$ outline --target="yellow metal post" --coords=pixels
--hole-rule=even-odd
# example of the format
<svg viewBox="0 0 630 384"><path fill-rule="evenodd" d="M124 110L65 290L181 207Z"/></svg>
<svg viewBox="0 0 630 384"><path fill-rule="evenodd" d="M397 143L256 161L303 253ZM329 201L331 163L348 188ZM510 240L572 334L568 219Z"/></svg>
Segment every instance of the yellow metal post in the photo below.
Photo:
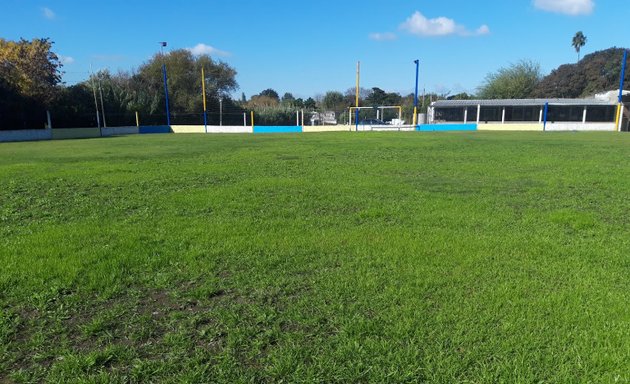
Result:
<svg viewBox="0 0 630 384"><path fill-rule="evenodd" d="M201 71L202 75L202 90L203 108L204 112L208 111L207 110L206 105L206 99L205 80L205 74L203 66Z"/></svg>
<svg viewBox="0 0 630 384"><path fill-rule="evenodd" d="M251 123L253 129L254 127L254 111L251 111Z"/></svg>
<svg viewBox="0 0 630 384"><path fill-rule="evenodd" d="M618 103L616 115L615 126L615 131L620 131L620 124L622 109L622 103Z"/></svg>
<svg viewBox="0 0 630 384"><path fill-rule="evenodd" d="M136 118L136 126L139 127L140 125L139 114L136 110L135 114Z"/></svg>

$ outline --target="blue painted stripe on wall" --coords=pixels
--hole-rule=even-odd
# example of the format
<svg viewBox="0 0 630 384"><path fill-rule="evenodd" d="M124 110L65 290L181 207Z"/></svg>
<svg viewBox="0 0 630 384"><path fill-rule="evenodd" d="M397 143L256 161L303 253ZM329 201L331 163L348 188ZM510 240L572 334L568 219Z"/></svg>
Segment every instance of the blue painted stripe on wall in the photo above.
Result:
<svg viewBox="0 0 630 384"><path fill-rule="evenodd" d="M168 126L140 126L139 129L139 133L142 134L153 134L170 133L172 132L170 127Z"/></svg>
<svg viewBox="0 0 630 384"><path fill-rule="evenodd" d="M253 132L256 133L302 133L302 126L254 126Z"/></svg>
<svg viewBox="0 0 630 384"><path fill-rule="evenodd" d="M423 124L416 127L417 131L429 132L436 131L477 131L477 124Z"/></svg>

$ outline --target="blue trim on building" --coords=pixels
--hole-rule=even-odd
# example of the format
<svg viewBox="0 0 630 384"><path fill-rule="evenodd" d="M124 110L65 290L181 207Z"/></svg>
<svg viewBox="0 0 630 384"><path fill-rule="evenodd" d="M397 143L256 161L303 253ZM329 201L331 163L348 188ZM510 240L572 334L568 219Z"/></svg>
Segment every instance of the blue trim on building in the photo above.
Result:
<svg viewBox="0 0 630 384"><path fill-rule="evenodd" d="M261 133L302 133L303 131L302 126L254 126L253 131L254 134Z"/></svg>
<svg viewBox="0 0 630 384"><path fill-rule="evenodd" d="M142 134L157 134L168 133L172 133L170 126L140 126L139 129L139 133Z"/></svg>
<svg viewBox="0 0 630 384"><path fill-rule="evenodd" d="M424 124L416 126L416 131L430 132L439 131L476 131L478 127L476 123L474 124Z"/></svg>

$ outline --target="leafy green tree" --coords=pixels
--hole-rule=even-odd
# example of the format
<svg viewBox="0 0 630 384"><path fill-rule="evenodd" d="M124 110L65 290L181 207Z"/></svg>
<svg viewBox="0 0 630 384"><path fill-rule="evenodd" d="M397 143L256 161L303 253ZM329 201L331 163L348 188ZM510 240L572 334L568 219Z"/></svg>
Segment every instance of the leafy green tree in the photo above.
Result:
<svg viewBox="0 0 630 384"><path fill-rule="evenodd" d="M309 110L313 110L316 109L317 105L316 101L311 97L310 97L304 101L304 108Z"/></svg>
<svg viewBox="0 0 630 384"><path fill-rule="evenodd" d="M182 49L173 51L165 55L157 54L150 60L141 66L130 79L128 91L133 95L133 106L150 114L165 112L162 73L162 64L165 64L167 70L171 110L177 113L198 113L202 110L201 83L200 78L202 66L205 72L206 93L210 102L218 101L220 97L227 98L238 86L235 79L236 71L223 62L216 62L208 55L195 56L187 50Z"/></svg>
<svg viewBox="0 0 630 384"><path fill-rule="evenodd" d="M42 39L11 41L0 38L0 129L44 128L46 121L46 111L57 97L61 78L61 64L57 56L52 50L53 42L46 38Z"/></svg>
<svg viewBox="0 0 630 384"><path fill-rule="evenodd" d="M532 97L535 89L542 77L540 65L531 61L523 60L506 68L500 68L497 72L491 73L486 76L484 84L479 88L479 97L486 99L515 99Z"/></svg>
<svg viewBox="0 0 630 384"><path fill-rule="evenodd" d="M47 105L54 99L57 90L56 86L61 82L61 64L58 57L52 50L53 42L47 38L28 40L22 39L16 42L0 38L0 77L8 88L12 88L20 95Z"/></svg>
<svg viewBox="0 0 630 384"><path fill-rule="evenodd" d="M259 95L259 96L263 96L268 97L275 100L279 102L280 100L279 95L275 90L271 89L265 89L267 90L263 90Z"/></svg>
<svg viewBox="0 0 630 384"><path fill-rule="evenodd" d="M591 97L595 94L612 90L618 89L619 83L619 75L621 71L621 60L625 49L621 48L610 48L605 50L599 51L586 55L576 64L568 64L562 65L554 70L539 83L535 90L535 96L544 98L549 97L564 97L568 98ZM630 72L626 72L625 82L630 83Z"/></svg>
<svg viewBox="0 0 630 384"><path fill-rule="evenodd" d="M450 96L446 99L451 100L471 100L475 98L475 96L473 95L471 95L465 92L464 92Z"/></svg>
<svg viewBox="0 0 630 384"><path fill-rule="evenodd" d="M365 104L368 106L391 106L400 105L402 98L399 93L388 93L375 86L365 100Z"/></svg>
<svg viewBox="0 0 630 384"><path fill-rule="evenodd" d="M578 56L578 63L580 60L580 51L582 47L584 47L587 41L587 37L584 35L582 31L578 31L574 36L572 39L572 45L576 51Z"/></svg>
<svg viewBox="0 0 630 384"><path fill-rule="evenodd" d="M77 127L96 127L97 123L92 84L88 81L83 82L72 86L61 88L57 97L51 108L52 119L54 127L74 128Z"/></svg>
<svg viewBox="0 0 630 384"><path fill-rule="evenodd" d="M339 92L335 91L328 91L324 96L321 101L321 105L323 109L327 110L331 110L335 111L346 108L343 94Z"/></svg>
<svg viewBox="0 0 630 384"><path fill-rule="evenodd" d="M288 107L294 106L296 100L292 93L286 92L283 96L281 100L281 104L284 106L290 106Z"/></svg>

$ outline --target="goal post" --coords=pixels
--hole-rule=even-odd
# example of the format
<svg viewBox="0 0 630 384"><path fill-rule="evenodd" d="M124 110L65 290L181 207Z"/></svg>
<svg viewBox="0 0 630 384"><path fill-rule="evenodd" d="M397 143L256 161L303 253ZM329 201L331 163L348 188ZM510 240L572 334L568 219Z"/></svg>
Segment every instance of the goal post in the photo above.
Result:
<svg viewBox="0 0 630 384"><path fill-rule="evenodd" d="M357 114L353 112L364 110L371 110L375 111L374 119L384 120L385 110L398 110L398 121L402 121L402 106L374 106L372 107L349 107L348 116L349 126L358 123L353 121L353 115Z"/></svg>

